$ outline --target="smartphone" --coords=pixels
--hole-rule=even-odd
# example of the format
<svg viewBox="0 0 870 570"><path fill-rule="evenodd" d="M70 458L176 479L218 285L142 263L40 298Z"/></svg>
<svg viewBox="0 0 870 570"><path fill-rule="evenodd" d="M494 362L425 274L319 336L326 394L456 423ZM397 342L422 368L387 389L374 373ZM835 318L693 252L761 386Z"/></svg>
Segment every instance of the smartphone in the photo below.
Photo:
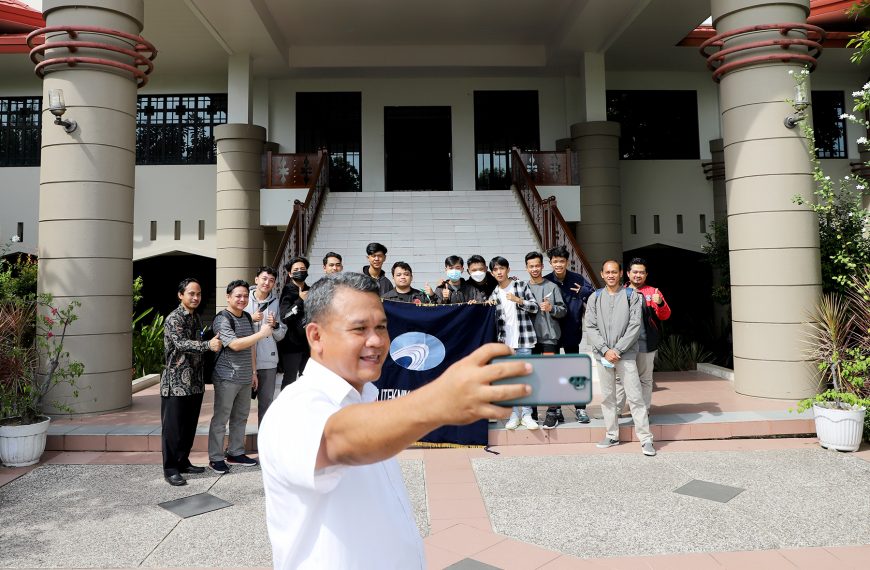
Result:
<svg viewBox="0 0 870 570"><path fill-rule="evenodd" d="M532 365L532 373L526 376L516 377L494 381L492 385L503 384L529 384L532 388L532 394L518 399L501 401L495 403L506 406L581 405L590 403L592 399L592 360L587 354L560 354L558 355L518 355L494 358L491 363L520 360Z"/></svg>

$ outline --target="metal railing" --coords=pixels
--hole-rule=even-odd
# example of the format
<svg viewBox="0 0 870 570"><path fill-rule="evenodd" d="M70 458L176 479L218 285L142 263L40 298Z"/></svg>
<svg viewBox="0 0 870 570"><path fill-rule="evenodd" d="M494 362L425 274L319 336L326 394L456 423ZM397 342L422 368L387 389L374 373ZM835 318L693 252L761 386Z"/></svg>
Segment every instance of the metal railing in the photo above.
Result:
<svg viewBox="0 0 870 570"><path fill-rule="evenodd" d="M293 213L288 224L274 260L273 265L278 271L278 276L276 280L276 289L280 292L286 278L286 271L282 268L292 257L304 255L310 243L317 218L328 193L329 156L327 152L322 150L316 153L312 171L309 177L308 191L305 203L295 200L293 208ZM272 153L267 153L267 164L272 164ZM307 155L280 155L290 157L309 156Z"/></svg>
<svg viewBox="0 0 870 570"><path fill-rule="evenodd" d="M544 251L556 246L564 245L569 253L569 269L580 274L596 288L601 286L582 250L579 246L558 208L555 197L542 199L527 169L523 154L551 154L549 153L520 153L517 149L513 149L511 166L513 184L524 208L527 218L531 224Z"/></svg>

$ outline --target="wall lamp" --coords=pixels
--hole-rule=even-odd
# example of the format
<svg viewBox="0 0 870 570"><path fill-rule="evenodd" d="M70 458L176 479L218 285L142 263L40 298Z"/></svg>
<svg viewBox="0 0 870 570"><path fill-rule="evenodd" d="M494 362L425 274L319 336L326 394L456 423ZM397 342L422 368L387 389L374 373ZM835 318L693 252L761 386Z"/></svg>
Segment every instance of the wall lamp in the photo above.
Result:
<svg viewBox="0 0 870 570"><path fill-rule="evenodd" d="M48 96L49 100L49 111L56 117L54 123L54 124L63 126L64 130L68 133L74 132L77 128L77 122L73 120L65 120L61 118L66 111L66 108L63 95L63 91L60 89L51 89Z"/></svg>
<svg viewBox="0 0 870 570"><path fill-rule="evenodd" d="M792 129L801 121L805 120L807 116L806 110L809 105L809 100L807 92L807 88L805 83L800 83L795 86L795 96L792 104L796 112L785 117L784 124L787 128Z"/></svg>

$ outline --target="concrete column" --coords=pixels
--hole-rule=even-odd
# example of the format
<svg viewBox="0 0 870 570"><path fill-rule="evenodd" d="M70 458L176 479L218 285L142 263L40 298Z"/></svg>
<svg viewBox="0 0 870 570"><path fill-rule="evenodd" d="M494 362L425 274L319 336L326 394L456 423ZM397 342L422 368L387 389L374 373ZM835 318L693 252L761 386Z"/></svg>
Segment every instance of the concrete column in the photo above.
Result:
<svg viewBox="0 0 870 570"><path fill-rule="evenodd" d="M233 55L228 58L228 86L228 124L251 124L253 114L253 70L251 56L246 53Z"/></svg>
<svg viewBox="0 0 870 570"><path fill-rule="evenodd" d="M712 164L713 197L714 207L714 221L725 221L727 213L726 186L724 172L724 152L723 141L721 138L708 141L711 154Z"/></svg>
<svg viewBox="0 0 870 570"><path fill-rule="evenodd" d="M723 75L720 85L720 106L723 130L732 293L732 328L734 344L735 391L752 396L794 399L812 395L817 387L816 373L805 357L806 311L816 303L821 290L818 224L816 214L791 201L796 193L812 200L813 184L807 145L800 128L786 129L782 119L794 110L785 100L794 97L794 82L788 71L801 69L800 62L785 63L773 60L738 68ZM805 22L809 11L809 0L712 0L713 23L718 33L761 24ZM724 47L782 37L777 30L736 35L726 39ZM749 51L730 58L783 53L780 47L772 47L767 52Z"/></svg>
<svg viewBox="0 0 870 570"><path fill-rule="evenodd" d="M606 93L604 53L583 52L580 62L578 75L565 76L566 117L568 125L582 122L606 120Z"/></svg>
<svg viewBox="0 0 870 570"><path fill-rule="evenodd" d="M216 268L216 305L221 308L226 296L226 286L231 280L242 279L251 282L258 267L262 264L264 252L264 241L263 230L260 224L260 206L259 195L261 180L261 163L266 131L263 127L246 124L224 124L216 127L214 131L217 149L216 241L217 245Z"/></svg>
<svg viewBox="0 0 870 570"><path fill-rule="evenodd" d="M617 122L595 121L571 125L572 148L578 155L581 198L581 222L577 223L576 236L579 245L585 253L593 271L597 272L606 259L623 259L621 193L619 174L619 141L620 127Z"/></svg>
<svg viewBox="0 0 870 570"><path fill-rule="evenodd" d="M135 154L136 80L110 67L82 64L75 67L52 66L43 81L42 151L41 156L39 213L39 292L52 294L60 305L79 299L78 319L69 329L65 344L71 359L83 362L85 373L78 381L79 397L74 397L67 386L57 386L47 400L67 404L74 414L104 412L126 407L131 404L132 337L131 332L132 299L133 205ZM138 35L145 19L142 0L117 0L110 3L100 0L45 0L44 10L47 26L97 26ZM47 106L50 89L62 89L67 109L64 118L77 121L78 129L69 134L55 124ZM133 63L129 57L102 50L81 50L75 55L92 56ZM81 33L78 40L127 45L109 36ZM69 39L66 33L47 34L47 43ZM68 55L67 49L48 50L49 57ZM49 413L58 414L49 403Z"/></svg>

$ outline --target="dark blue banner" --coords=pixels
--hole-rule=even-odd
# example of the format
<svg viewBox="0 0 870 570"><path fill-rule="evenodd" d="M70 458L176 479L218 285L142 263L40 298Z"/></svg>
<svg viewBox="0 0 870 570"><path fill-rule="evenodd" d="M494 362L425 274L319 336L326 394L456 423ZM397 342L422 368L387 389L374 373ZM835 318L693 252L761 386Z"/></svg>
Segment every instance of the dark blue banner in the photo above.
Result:
<svg viewBox="0 0 870 570"><path fill-rule="evenodd" d="M437 378L452 364L469 354L482 345L496 340L496 313L494 307L485 305L460 305L418 306L411 303L384 301L384 307L388 321L388 329L391 340L390 351L382 370L382 375L375 385L380 389L379 399L385 400L401 396ZM420 440L429 443L448 443L466 445L488 445L488 425L485 419L466 426L442 426Z"/></svg>

